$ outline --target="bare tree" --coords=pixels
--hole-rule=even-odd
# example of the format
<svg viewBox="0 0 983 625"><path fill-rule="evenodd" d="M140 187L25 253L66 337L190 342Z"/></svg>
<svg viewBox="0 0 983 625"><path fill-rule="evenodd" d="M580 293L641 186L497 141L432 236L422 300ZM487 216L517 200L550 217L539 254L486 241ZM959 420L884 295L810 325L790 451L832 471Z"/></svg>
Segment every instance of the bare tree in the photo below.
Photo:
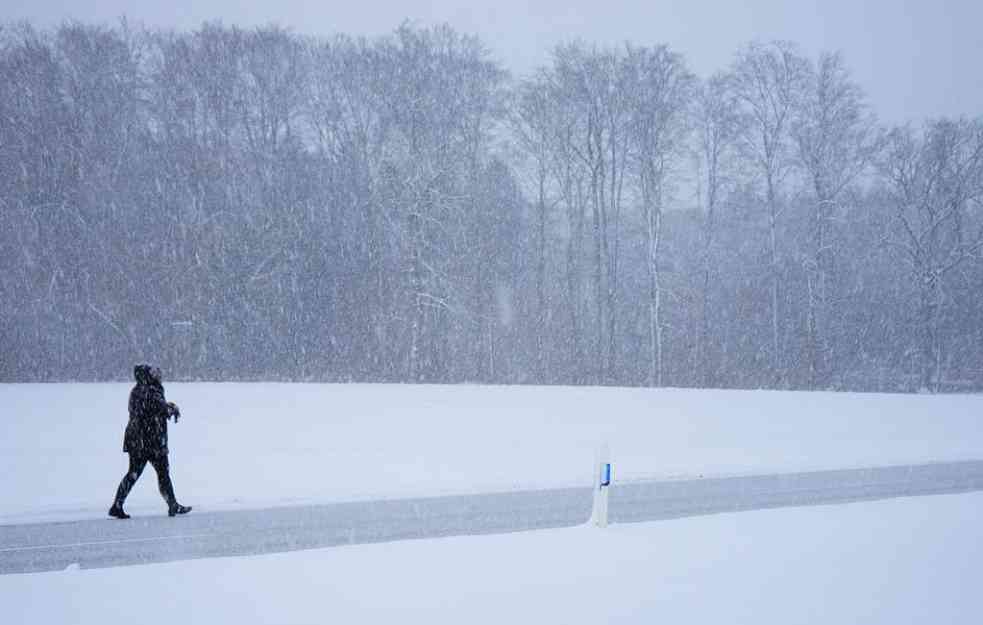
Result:
<svg viewBox="0 0 983 625"><path fill-rule="evenodd" d="M836 255L836 241L832 235L832 224L842 192L865 171L881 145L880 136L873 115L868 112L862 90L851 78L839 54L821 54L815 67L810 66L793 128L798 157L812 191L814 204L811 214L811 248L807 254L807 353L810 388L823 388L829 385L831 366L831 310L837 295L831 291L831 276Z"/></svg>
<svg viewBox="0 0 983 625"><path fill-rule="evenodd" d="M592 331L594 381L604 381L618 368L619 352L618 329L622 222L632 119L631 80L624 54L614 50L601 50L577 43L557 48L550 77L555 96L569 115L564 132L566 152L575 159L575 168L568 163L567 174L575 174L570 186L562 185L570 192L586 191L586 200L591 214L593 307Z"/></svg>
<svg viewBox="0 0 983 625"><path fill-rule="evenodd" d="M702 84L696 94L694 112L694 118L696 150L698 202L701 214L701 262L699 351L697 359L701 383L708 388L717 385L716 367L711 356L712 335L711 322L711 306L712 278L715 272L714 250L719 208L735 168L735 149L741 121L736 97L731 88L731 83L725 74L716 74Z"/></svg>
<svg viewBox="0 0 983 625"><path fill-rule="evenodd" d="M488 312L476 313L464 295L475 292L475 275L481 271L485 260L470 254L460 215L472 214L474 207L466 187L476 180L478 164L477 153L487 148L492 121L503 113L495 101L505 77L477 39L459 35L447 26L417 31L404 24L393 37L379 46L389 87L383 97L383 106L394 133L385 153L387 197L395 209L393 219L408 262L409 336L406 361L410 379L421 381L441 378L447 373L451 328L456 324L485 335L481 325ZM479 371L487 359L481 357L482 340L466 341L465 349L474 349L472 362ZM485 297L484 306L494 305Z"/></svg>
<svg viewBox="0 0 983 625"><path fill-rule="evenodd" d="M663 298L660 263L660 250L663 234L663 213L667 192L667 184L673 173L673 169L685 146L688 107L694 92L695 79L686 67L682 57L662 46L652 49L628 47L625 63L629 77L626 88L632 96L631 125L633 157L640 193L643 217L648 285L648 385L662 387L664 380L664 359L662 306Z"/></svg>
<svg viewBox="0 0 983 625"><path fill-rule="evenodd" d="M772 373L776 384L785 385L787 373L779 333L784 325L784 314L780 307L782 283L782 270L778 239L779 220L784 209L782 201L782 186L793 164L789 133L796 103L800 96L807 71L807 62L801 57L793 44L779 41L766 45L752 43L740 50L732 67L732 78L735 92L741 102L746 120L741 125L741 146L764 182L768 223L771 282L771 339L770 352Z"/></svg>
<svg viewBox="0 0 983 625"><path fill-rule="evenodd" d="M531 79L523 82L517 88L514 106L512 127L520 150L531 157L536 216L534 252L535 256L535 275L536 317L533 330L536 344L536 374L540 381L548 381L551 376L550 358L547 347L552 309L548 295L547 275L548 269L548 227L551 212L560 199L550 197L550 189L553 185L553 169L558 133L557 128L558 104L551 98L549 88L539 80Z"/></svg>
<svg viewBox="0 0 983 625"><path fill-rule="evenodd" d="M889 234L889 242L900 251L907 262L915 292L915 334L918 351L919 389L938 390L940 370L946 347L942 334L943 313L950 300L946 292L946 277L970 259L978 259L983 248L983 227L980 223L980 212L983 207L983 119L942 119L927 123L919 133L907 126L894 129L890 135L887 153L881 166L895 210L895 226Z"/></svg>

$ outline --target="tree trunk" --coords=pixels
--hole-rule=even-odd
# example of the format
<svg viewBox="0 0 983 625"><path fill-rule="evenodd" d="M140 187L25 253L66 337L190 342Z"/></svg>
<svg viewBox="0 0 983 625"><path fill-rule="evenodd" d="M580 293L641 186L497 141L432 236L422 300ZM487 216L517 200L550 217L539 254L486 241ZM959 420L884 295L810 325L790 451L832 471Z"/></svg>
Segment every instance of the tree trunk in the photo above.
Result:
<svg viewBox="0 0 983 625"><path fill-rule="evenodd" d="M767 176L767 187L769 211L770 262L772 277L771 285L772 341L771 349L772 353L771 364L774 378L773 383L780 387L784 385L786 377L783 364L784 360L780 351L779 331L780 321L779 301L780 281L780 270L778 254L778 242L777 224L778 216L777 197L773 177L770 172Z"/></svg>

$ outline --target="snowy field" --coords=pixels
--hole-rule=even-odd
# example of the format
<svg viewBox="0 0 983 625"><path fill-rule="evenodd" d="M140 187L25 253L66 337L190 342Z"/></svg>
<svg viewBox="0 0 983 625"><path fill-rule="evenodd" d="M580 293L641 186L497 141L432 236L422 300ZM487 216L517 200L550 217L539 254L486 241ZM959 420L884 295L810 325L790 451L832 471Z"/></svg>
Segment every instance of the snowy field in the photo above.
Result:
<svg viewBox="0 0 983 625"><path fill-rule="evenodd" d="M207 624L424 623L430 625L552 623L596 625L600 623L745 623L758 625L979 623L983 617L983 543L980 526L983 492L820 507L780 509L598 528L584 527L492 536L410 541L241 558L224 558L118 568L0 576L0 603L7 623L75 623Z"/></svg>
<svg viewBox="0 0 983 625"><path fill-rule="evenodd" d="M446 494L475 493L589 485L594 449L602 441L611 445L616 480L846 468L983 458L983 395L934 396L610 388L259 384L166 384L167 398L181 405L184 418L170 428L172 473L179 499L201 511ZM129 384L0 384L0 405L5 407L0 448L0 524L103 517L127 462L121 448ZM150 467L126 502L130 513L160 515L164 511Z"/></svg>
<svg viewBox="0 0 983 625"><path fill-rule="evenodd" d="M587 526L499 535L403 541L259 556L205 559L113 568L0 576L0 597L5 623L394 623L684 623L827 624L976 623L983 619L983 529L983 492L727 514L596 528ZM172 469L179 497L200 511L325 502L589 485L593 455L598 442L610 443L617 481L863 467L983 458L983 397L576 388L238 384L169 384L168 398L179 403L185 416L171 431ZM7 407L0 444L0 532L3 524L103 516L127 458L120 451L128 384L55 385L0 385L0 405ZM133 514L159 517L164 513L150 468L126 506Z"/></svg>

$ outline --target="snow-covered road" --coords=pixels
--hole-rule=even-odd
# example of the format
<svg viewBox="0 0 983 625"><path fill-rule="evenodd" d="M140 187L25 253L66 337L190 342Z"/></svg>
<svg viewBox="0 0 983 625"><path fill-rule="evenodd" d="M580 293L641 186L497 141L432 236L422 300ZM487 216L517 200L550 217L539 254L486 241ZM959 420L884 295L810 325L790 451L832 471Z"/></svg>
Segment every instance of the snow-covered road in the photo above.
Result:
<svg viewBox="0 0 983 625"><path fill-rule="evenodd" d="M190 559L260 554L343 545L459 535L472 535L572 526L584 523L590 514L590 489L556 489L475 495L330 504L249 511L209 512L201 507L188 517L138 516L129 521L97 520L0 526L0 574L61 570L73 565L90 568ZM839 503L897 497L983 490L983 460L873 468L680 480L614 483L611 493L611 518L613 522L638 522L761 508Z"/></svg>

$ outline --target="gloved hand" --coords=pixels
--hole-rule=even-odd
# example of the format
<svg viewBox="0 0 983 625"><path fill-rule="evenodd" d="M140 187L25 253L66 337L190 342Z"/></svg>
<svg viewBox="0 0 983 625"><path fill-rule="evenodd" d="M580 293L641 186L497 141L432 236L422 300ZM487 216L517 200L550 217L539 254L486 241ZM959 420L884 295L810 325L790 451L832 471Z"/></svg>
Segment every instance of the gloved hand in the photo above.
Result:
<svg viewBox="0 0 983 625"><path fill-rule="evenodd" d="M167 402L169 416L173 416L175 423L178 423L180 416L180 412L179 408L176 404L172 402Z"/></svg>

